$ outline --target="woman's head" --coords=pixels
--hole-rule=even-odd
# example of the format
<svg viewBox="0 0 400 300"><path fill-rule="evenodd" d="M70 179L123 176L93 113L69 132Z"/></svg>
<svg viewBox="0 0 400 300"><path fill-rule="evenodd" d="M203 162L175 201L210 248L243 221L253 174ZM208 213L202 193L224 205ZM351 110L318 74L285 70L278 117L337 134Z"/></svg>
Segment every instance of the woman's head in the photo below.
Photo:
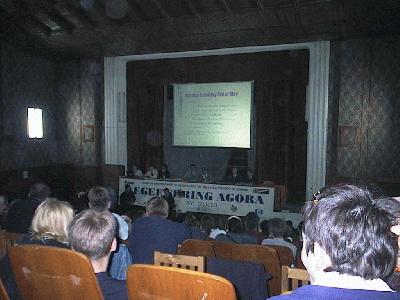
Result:
<svg viewBox="0 0 400 300"><path fill-rule="evenodd" d="M31 230L33 238L38 239L44 239L49 238L54 239L60 242L68 243L68 228L74 216L73 210L70 204L66 202L55 199L48 198L38 206L36 210L32 221Z"/></svg>
<svg viewBox="0 0 400 300"><path fill-rule="evenodd" d="M376 198L365 188L352 185L338 185L326 189L315 197L313 201L308 201L303 209L304 219L304 241L302 259L312 278L320 271L332 271L361 277L368 280L387 277L394 270L398 248L396 236L390 231L391 227L397 224L400 217L400 204L389 198Z"/></svg>

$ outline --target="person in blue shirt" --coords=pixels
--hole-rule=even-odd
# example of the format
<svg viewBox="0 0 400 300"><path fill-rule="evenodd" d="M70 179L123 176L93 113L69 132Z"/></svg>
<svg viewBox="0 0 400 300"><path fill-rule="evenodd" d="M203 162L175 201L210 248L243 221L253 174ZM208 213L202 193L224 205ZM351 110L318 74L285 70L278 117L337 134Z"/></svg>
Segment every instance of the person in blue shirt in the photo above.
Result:
<svg viewBox="0 0 400 300"><path fill-rule="evenodd" d="M400 222L400 203L390 198L378 197L366 188L353 185L345 184L327 188L322 193L315 195L314 200L307 202L303 208L304 222L302 260L310 276L311 285L304 286L295 290L291 294L278 296L270 299L326 299L330 300L349 299L355 300L368 299L384 300L389 299L400 299L400 294L394 291L383 281L394 272L396 264L396 258L399 249L396 236L392 231Z"/></svg>

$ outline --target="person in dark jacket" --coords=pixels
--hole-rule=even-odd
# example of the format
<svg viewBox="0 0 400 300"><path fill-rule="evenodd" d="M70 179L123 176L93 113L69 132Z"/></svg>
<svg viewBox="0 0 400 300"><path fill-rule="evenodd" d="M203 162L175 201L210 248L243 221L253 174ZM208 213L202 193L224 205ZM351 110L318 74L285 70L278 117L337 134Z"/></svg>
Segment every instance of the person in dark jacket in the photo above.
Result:
<svg viewBox="0 0 400 300"><path fill-rule="evenodd" d="M133 258L133 263L154 264L154 251L159 251L165 253L176 254L179 243L180 244L185 240L191 238L191 234L189 229L186 225L172 221L167 219L169 210L167 201L160 197L152 197L146 205L146 215L133 223L131 232L128 239L128 247Z"/></svg>
<svg viewBox="0 0 400 300"><path fill-rule="evenodd" d="M83 253L90 259L95 274L103 294L105 300L127 300L127 290L125 281L111 278L107 272L107 267L110 259L111 253L115 251L117 247L116 236L115 236L117 225L116 219L109 211L105 210L88 209L78 214L72 222L69 231L70 242L73 250Z"/></svg>

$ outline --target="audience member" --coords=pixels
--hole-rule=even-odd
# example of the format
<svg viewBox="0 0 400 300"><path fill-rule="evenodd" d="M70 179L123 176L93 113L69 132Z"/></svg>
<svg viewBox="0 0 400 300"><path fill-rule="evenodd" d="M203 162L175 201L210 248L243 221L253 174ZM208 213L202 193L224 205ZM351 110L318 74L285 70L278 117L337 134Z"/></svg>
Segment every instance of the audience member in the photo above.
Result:
<svg viewBox="0 0 400 300"><path fill-rule="evenodd" d="M175 205L175 200L172 194L168 188L164 188L163 191L163 198L167 201L168 205L168 219L175 220L176 216Z"/></svg>
<svg viewBox="0 0 400 300"><path fill-rule="evenodd" d="M201 225L199 220L198 219L194 214L190 213L188 213L183 220L183 224L185 224L189 229L191 233L191 239L206 240L207 236L205 236L201 229Z"/></svg>
<svg viewBox="0 0 400 300"><path fill-rule="evenodd" d="M9 207L7 199L7 197L2 195L1 197L0 195L0 228L1 230L4 226Z"/></svg>
<svg viewBox="0 0 400 300"><path fill-rule="evenodd" d="M264 236L262 233L258 232L259 216L254 212L250 212L246 215L245 220L245 233L256 238L257 242L257 244L261 244L262 240L263 240Z"/></svg>
<svg viewBox="0 0 400 300"><path fill-rule="evenodd" d="M284 236L287 231L287 226L284 220L277 218L272 218L274 219L270 219L268 223L269 233L270 238L267 238L263 240L261 244L264 245L276 245L285 246L291 249L293 254L293 257L296 257L297 250L296 246L291 243L284 240Z"/></svg>
<svg viewBox="0 0 400 300"><path fill-rule="evenodd" d="M286 223L286 231L284 235L284 240L289 242L292 243L293 243L293 224L291 220L288 220L284 223Z"/></svg>
<svg viewBox="0 0 400 300"><path fill-rule="evenodd" d="M69 230L69 234L71 245L73 249L86 255L90 260L97 278L105 300L118 300L127 299L127 291L125 281L111 278L107 273L107 268L109 261L112 252L116 250L117 244L115 234L117 225L114 217L108 210L99 210L89 209L78 214L73 221Z"/></svg>
<svg viewBox="0 0 400 300"><path fill-rule="evenodd" d="M69 203L52 199L47 199L38 206L33 217L29 235L16 243L22 245L29 244L33 244L64 248L69 248L68 232L68 228L74 216L73 209ZM3 282L11 299L19 299L18 290L15 281L10 262L9 257L5 256L1 261L0 272Z"/></svg>
<svg viewBox="0 0 400 300"><path fill-rule="evenodd" d="M266 238L270 237L269 232L268 220L263 220L260 224L260 228L264 237L265 238Z"/></svg>
<svg viewBox="0 0 400 300"><path fill-rule="evenodd" d="M195 164L192 163L188 168L185 173L183 178L185 181L194 182L200 182L202 179L201 175L198 171Z"/></svg>
<svg viewBox="0 0 400 300"><path fill-rule="evenodd" d="M242 222L240 218L236 216L231 216L230 218L229 216L226 226L226 234L221 233L216 236L215 239L216 240L233 243L242 244L256 244L257 242L256 237L252 236L249 235L244 233L244 228Z"/></svg>
<svg viewBox="0 0 400 300"><path fill-rule="evenodd" d="M399 248L394 228L399 225L400 215L400 205L395 200L388 198L374 198L374 195L364 188L352 185L338 185L326 189L313 200L306 203L303 209L304 221L305 222L303 235L304 243L302 253L302 260L310 275L311 285L298 288L289 295L279 296L275 299L350 299L354 300L369 299L383 300L388 299L400 299L400 295L392 291L390 287L382 280L392 274L396 263L396 258Z"/></svg>
<svg viewBox="0 0 400 300"><path fill-rule="evenodd" d="M126 279L126 272L127 268L132 262L132 258L126 245L122 241L119 245L118 250L114 254L111 261L110 271L110 275L114 278L119 279ZM89 207L96 210L103 211L108 211L115 203L115 198L113 203L108 190L103 187L97 186L91 188L88 193L89 203ZM129 231L129 226L127 221L119 215L115 213L111 214L113 215L117 222L117 230L116 234L119 239L124 241L128 239Z"/></svg>
<svg viewBox="0 0 400 300"><path fill-rule="evenodd" d="M125 189L123 193L121 193L120 198L120 210L123 212L125 212L131 208L131 206L133 206L136 199L134 192L133 192L131 187L130 184L125 184Z"/></svg>
<svg viewBox="0 0 400 300"><path fill-rule="evenodd" d="M210 238L215 239L215 236L221 233L225 233L225 231L221 230L221 232L212 233L215 228L215 220L213 216L211 215L203 215L200 219L200 228L202 232L205 236Z"/></svg>
<svg viewBox="0 0 400 300"><path fill-rule="evenodd" d="M158 175L158 178L161 179L167 179L171 178L171 175L169 169L168 171L168 166L165 164L163 164L161 168L161 170Z"/></svg>
<svg viewBox="0 0 400 300"><path fill-rule="evenodd" d="M30 189L27 200L17 200L13 201L8 212L5 225L5 229L10 232L17 233L27 233L31 225L32 219L36 209L44 200L50 196L51 192L50 188L46 184L42 183L35 183Z"/></svg>
<svg viewBox="0 0 400 300"><path fill-rule="evenodd" d="M186 202L185 192L181 190L178 190L174 199L175 199L175 203L176 215L177 217L181 214L186 212L185 207L186 205L185 200Z"/></svg>
<svg viewBox="0 0 400 300"><path fill-rule="evenodd" d="M133 224L131 233L128 240L128 246L133 258L133 263L143 263L154 264L154 251L158 251L166 253L176 254L178 245L187 239L190 239L190 231L186 225L168 220L168 204L166 200L160 197L153 197L146 203L146 216L139 219Z"/></svg>
<svg viewBox="0 0 400 300"><path fill-rule="evenodd" d="M150 179L157 179L158 177L158 170L152 166L149 166L146 173L145 173L144 177Z"/></svg>

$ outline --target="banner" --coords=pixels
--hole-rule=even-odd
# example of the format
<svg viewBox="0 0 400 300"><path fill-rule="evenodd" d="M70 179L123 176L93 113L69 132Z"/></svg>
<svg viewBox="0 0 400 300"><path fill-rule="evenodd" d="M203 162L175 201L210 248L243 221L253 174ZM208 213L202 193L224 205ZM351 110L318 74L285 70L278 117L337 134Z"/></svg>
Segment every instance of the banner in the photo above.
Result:
<svg viewBox="0 0 400 300"><path fill-rule="evenodd" d="M162 196L164 188L168 188L174 197L177 208L184 212L186 211L219 214L244 216L250 212L255 212L262 217L269 214L273 211L274 197L274 188L268 187L260 187L236 185L227 185L203 183L192 183L176 181L150 180L133 179L120 177L119 186L119 195L123 192L126 184L129 184L136 197L135 205L144 206L149 199L155 196ZM177 191L183 191L184 197L177 197Z"/></svg>

